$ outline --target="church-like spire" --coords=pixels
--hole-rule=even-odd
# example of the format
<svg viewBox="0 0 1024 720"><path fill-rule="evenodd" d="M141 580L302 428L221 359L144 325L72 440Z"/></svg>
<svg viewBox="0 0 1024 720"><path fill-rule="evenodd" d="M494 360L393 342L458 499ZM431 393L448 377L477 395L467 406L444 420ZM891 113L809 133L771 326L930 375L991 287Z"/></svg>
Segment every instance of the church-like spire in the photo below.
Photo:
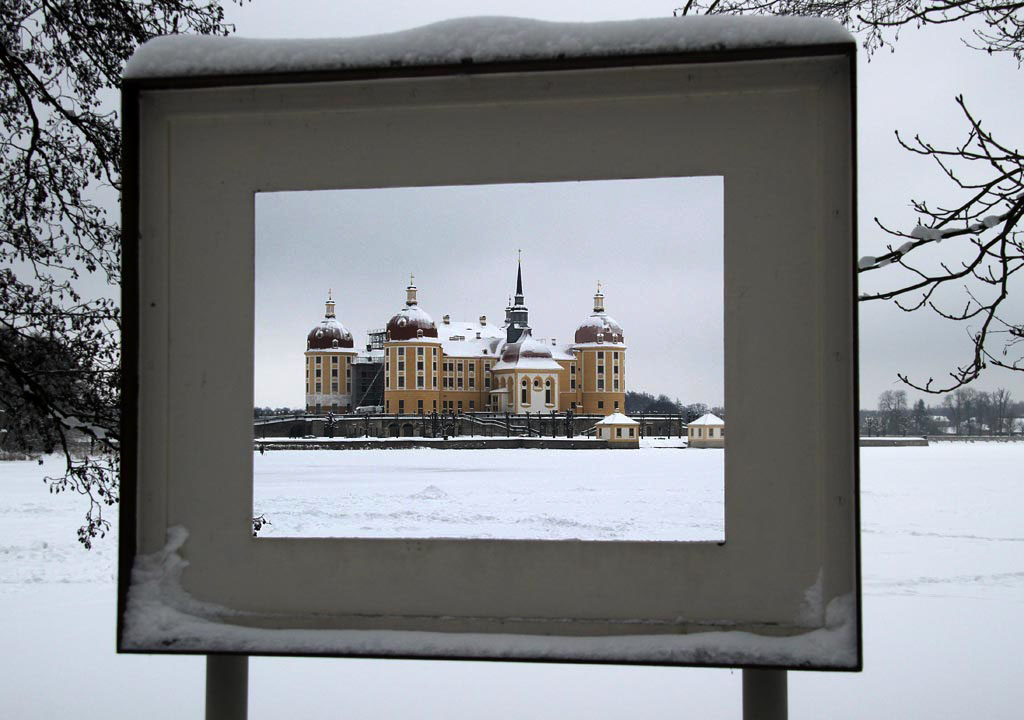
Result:
<svg viewBox="0 0 1024 720"><path fill-rule="evenodd" d="M331 288L329 289L328 298L325 304L325 318L336 318L335 309L335 302L333 301Z"/></svg>
<svg viewBox="0 0 1024 720"><path fill-rule="evenodd" d="M528 311L525 304L522 282L521 252L520 250L517 271L516 292L512 306L507 311L506 315L507 319L506 338L509 343L517 342L528 328Z"/></svg>
<svg viewBox="0 0 1024 720"><path fill-rule="evenodd" d="M604 296L602 292L600 280L598 281L596 294L594 296L594 313L604 313Z"/></svg>
<svg viewBox="0 0 1024 720"><path fill-rule="evenodd" d="M519 253L517 272L516 290L515 297L515 306L523 306L525 301L524 297L522 281L521 254L521 249Z"/></svg>

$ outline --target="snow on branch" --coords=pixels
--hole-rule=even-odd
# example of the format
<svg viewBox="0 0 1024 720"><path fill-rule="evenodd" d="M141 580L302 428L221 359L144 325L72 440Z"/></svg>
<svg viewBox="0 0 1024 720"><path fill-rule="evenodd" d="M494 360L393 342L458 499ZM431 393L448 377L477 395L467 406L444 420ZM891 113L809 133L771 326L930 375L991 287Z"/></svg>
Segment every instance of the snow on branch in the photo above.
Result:
<svg viewBox="0 0 1024 720"><path fill-rule="evenodd" d="M904 242L888 244L885 253L860 258L857 272L864 273L895 264L910 272L912 279L885 290L861 295L861 301L890 300L907 313L927 307L947 320L970 323L967 331L972 350L968 361L949 373L949 381L936 385L933 377L922 383L912 381L907 374L899 374L901 380L915 389L935 393L947 392L975 380L987 366L1024 371L1024 353L1020 352L1024 334L1024 320L1007 318L1002 310L1014 275L1024 266L1024 229L1020 226L1024 212L1024 156L996 140L971 113L961 96L956 99L970 127L964 143L949 149L938 148L917 136L910 142L896 134L901 145L910 152L930 157L965 198L954 207L933 207L923 201L911 201L923 221L909 232L888 228L875 218L878 228ZM940 260L927 267L921 263L929 258L920 251L949 239L962 240L962 260L955 266ZM953 309L939 301L935 291L950 284L961 287L964 300ZM965 180L970 174L984 178L978 182ZM917 252L912 263L909 254Z"/></svg>

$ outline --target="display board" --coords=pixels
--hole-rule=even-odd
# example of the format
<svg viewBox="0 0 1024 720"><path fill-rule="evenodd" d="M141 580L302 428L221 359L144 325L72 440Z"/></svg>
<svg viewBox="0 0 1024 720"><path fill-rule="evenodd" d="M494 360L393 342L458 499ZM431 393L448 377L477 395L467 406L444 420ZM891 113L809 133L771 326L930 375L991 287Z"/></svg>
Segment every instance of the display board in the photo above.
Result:
<svg viewBox="0 0 1024 720"><path fill-rule="evenodd" d="M492 659L858 670L861 666L856 388L854 44L836 25L815 20L809 42L777 25L781 40L750 32L746 43L724 42L738 21L704 24L703 45L684 33L638 49L625 23L619 52L583 41L598 31L570 25L540 51L505 48L460 61L402 51L401 37L357 62L340 52L289 64L289 44L259 46L247 55L245 42L160 44L131 64L124 86L124 426L118 643L119 651ZM252 533L253 279L254 197L258 192L701 176L724 177L724 351L728 441L725 477L726 542L613 542L459 539L254 538ZM219 47L229 62L201 64L202 51ZM607 24L597 34L612 45L617 33Z"/></svg>

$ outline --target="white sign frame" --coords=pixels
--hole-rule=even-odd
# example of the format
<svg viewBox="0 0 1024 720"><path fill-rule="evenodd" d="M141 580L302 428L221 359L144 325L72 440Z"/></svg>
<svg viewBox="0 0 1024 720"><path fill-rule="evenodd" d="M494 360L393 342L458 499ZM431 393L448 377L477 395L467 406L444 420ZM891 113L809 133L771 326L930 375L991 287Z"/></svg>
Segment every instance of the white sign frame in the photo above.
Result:
<svg viewBox="0 0 1024 720"><path fill-rule="evenodd" d="M843 45L483 65L126 81L124 89L125 156L124 429L118 651L494 659L852 670L861 669L855 242L854 45ZM724 176L725 403L729 413L724 542L607 542L444 539L256 539L251 534L252 476L254 198L256 192L690 176ZM151 611L160 604L181 622L158 623Z"/></svg>

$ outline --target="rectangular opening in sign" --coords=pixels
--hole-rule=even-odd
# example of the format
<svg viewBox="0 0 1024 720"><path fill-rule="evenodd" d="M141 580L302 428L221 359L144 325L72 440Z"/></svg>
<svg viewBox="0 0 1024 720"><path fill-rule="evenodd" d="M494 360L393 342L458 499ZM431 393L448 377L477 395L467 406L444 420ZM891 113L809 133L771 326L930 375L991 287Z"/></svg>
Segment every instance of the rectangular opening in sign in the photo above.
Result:
<svg viewBox="0 0 1024 720"><path fill-rule="evenodd" d="M723 178L710 177L256 194L255 219L254 527L258 537L360 537L724 541L723 274Z"/></svg>

